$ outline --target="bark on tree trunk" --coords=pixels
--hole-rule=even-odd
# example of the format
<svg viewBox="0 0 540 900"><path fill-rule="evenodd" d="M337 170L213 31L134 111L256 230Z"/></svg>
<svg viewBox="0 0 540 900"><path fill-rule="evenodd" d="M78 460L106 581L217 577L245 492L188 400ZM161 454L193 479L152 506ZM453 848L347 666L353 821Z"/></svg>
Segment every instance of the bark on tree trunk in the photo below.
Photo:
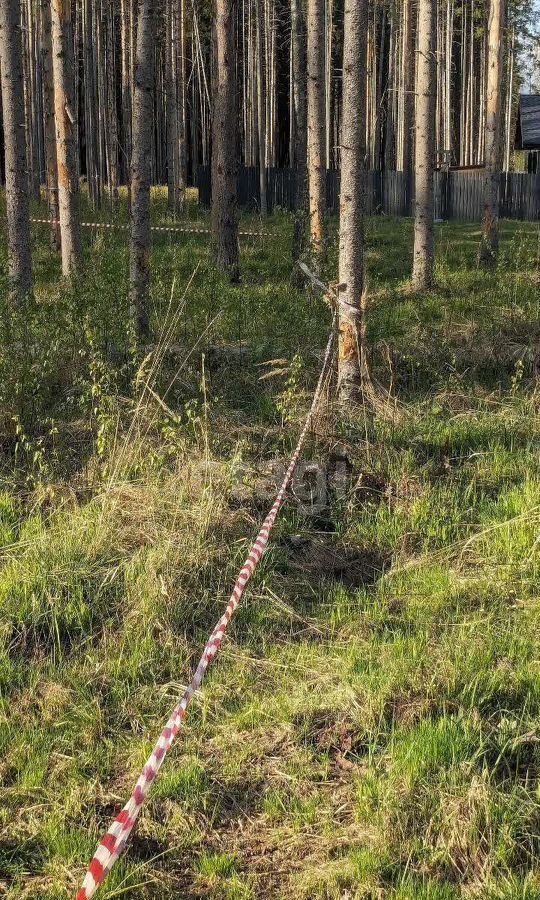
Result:
<svg viewBox="0 0 540 900"><path fill-rule="evenodd" d="M32 268L30 235L28 182L26 160L25 113L23 78L20 0L2 0L0 7L0 58L4 138L8 244L8 268L12 289L13 298L20 301L32 291Z"/></svg>
<svg viewBox="0 0 540 900"><path fill-rule="evenodd" d="M109 193L111 203L113 207L117 204L119 197L118 187L119 183L118 168L118 124L116 95L117 91L116 80L116 56L114 8L110 7L103 21L105 32L104 37L106 53L106 68L107 72L106 87L108 127L107 132L108 154L107 152Z"/></svg>
<svg viewBox="0 0 540 900"><path fill-rule="evenodd" d="M73 57L73 42L70 0L52 0L52 30L54 86L60 229L61 234L62 272L65 277L71 277L76 274L80 266L82 255L79 216L78 141L75 99L75 83Z"/></svg>
<svg viewBox="0 0 540 900"><path fill-rule="evenodd" d="M406 0L405 12L403 49L404 53L403 66L403 88L404 92L403 103L403 170L407 176L409 197L412 193L414 153L415 88L415 29L416 6L413 0Z"/></svg>
<svg viewBox="0 0 540 900"><path fill-rule="evenodd" d="M141 0L139 8L137 31L135 80L133 100L133 122L131 176L131 231L130 254L130 306L136 334L139 340L148 339L150 332L149 301L150 268L149 264L150 242L150 210L151 152L153 121L153 100L155 69L154 52L157 0Z"/></svg>
<svg viewBox="0 0 540 900"><path fill-rule="evenodd" d="M506 135L504 155L504 171L509 174L511 166L511 155L513 144L512 137L513 139L512 128L513 120L512 116L513 110L515 47L516 37L515 25L512 30L508 46L508 70L507 85L506 114L505 131Z"/></svg>
<svg viewBox="0 0 540 900"><path fill-rule="evenodd" d="M325 110L325 37L324 33L325 13L325 0L307 0L307 120L309 204L311 245L314 265L317 269L322 262L325 248L326 171Z"/></svg>
<svg viewBox="0 0 540 900"><path fill-rule="evenodd" d="M395 152L395 104L396 92L395 88L397 75L395 62L396 40L396 35L397 29L395 20L396 12L391 6L389 10L390 22L390 26L388 60L388 72L386 108L385 133L384 167L386 171L394 168Z"/></svg>
<svg viewBox="0 0 540 900"><path fill-rule="evenodd" d="M365 201L366 103L366 67L368 0L345 0L343 62L340 211L339 254L339 334L338 391L340 400L347 403L356 402L361 398L363 382L367 372L365 357L365 306L363 221Z"/></svg>
<svg viewBox="0 0 540 900"><path fill-rule="evenodd" d="M503 31L505 15L504 0L490 0L488 29L487 95L486 100L484 210L482 225L482 236L479 254L480 263L486 268L493 268L497 263L499 239L498 226L499 184L501 148L501 92Z"/></svg>
<svg viewBox="0 0 540 900"><path fill-rule="evenodd" d="M415 216L414 257L412 279L412 285L415 290L427 290L432 286L434 274L434 148L436 117L436 0L419 0L417 79L416 139L415 144Z"/></svg>
<svg viewBox="0 0 540 900"><path fill-rule="evenodd" d="M130 66L130 40L131 18L131 0L121 0L120 16L121 24L121 86L122 108L122 128L123 152L121 157L122 161L122 174L125 182L129 184L129 169L131 157L131 89Z"/></svg>
<svg viewBox="0 0 540 900"><path fill-rule="evenodd" d="M255 0L256 6L257 38L258 63L257 80L257 93L259 140L259 164L260 186L260 212L262 217L266 217L268 213L267 193L266 158L267 128L267 112L266 108L267 98L266 59L264 0Z"/></svg>
<svg viewBox="0 0 540 900"><path fill-rule="evenodd" d="M215 13L216 58L213 120L212 125L212 253L216 265L228 274L233 282L239 279L238 213L237 204L237 130L236 87L236 0L216 0Z"/></svg>
<svg viewBox="0 0 540 900"><path fill-rule="evenodd" d="M176 35L176 72L178 96L178 113L177 126L178 132L177 137L179 149L178 154L178 173L177 178L178 200L180 208L184 207L186 188L186 113L185 68L185 27L184 0L176 0L175 11Z"/></svg>
<svg viewBox="0 0 540 900"><path fill-rule="evenodd" d="M306 27L303 5L303 0L291 0L292 77L293 81L292 96L293 108L291 112L293 120L294 145L294 155L292 164L296 169L297 188L293 245L293 261L299 260L305 247L307 200L307 108L306 101L307 79Z"/></svg>
<svg viewBox="0 0 540 900"><path fill-rule="evenodd" d="M41 51L42 69L45 166L46 184L51 230L50 235L52 248L59 251L61 244L59 218L58 182L58 175L56 149L56 133L54 111L54 89L53 70L51 9L50 0L41 0Z"/></svg>
<svg viewBox="0 0 540 900"><path fill-rule="evenodd" d="M27 1L22 3L22 17L21 22L23 33L22 51L23 55L23 81L25 97L25 115L27 126L26 132L27 144L27 167L31 196L36 202L40 202L40 175L38 149L38 134L35 101L36 95L36 62L34 54L34 20L31 3Z"/></svg>
<svg viewBox="0 0 540 900"><path fill-rule="evenodd" d="M178 185L179 181L179 167L178 117L177 88L175 77L175 63L174 42L177 38L174 29L173 5L177 0L168 0L166 10L165 54L166 62L166 108L167 130L167 154L168 208L175 216L180 206Z"/></svg>
<svg viewBox="0 0 540 900"><path fill-rule="evenodd" d="M82 20L83 42L84 90L84 106L86 149L86 167L90 200L95 207L99 207L101 203L100 184L98 173L98 162L97 129L95 120L96 112L96 97L93 44L93 9L92 0L83 0Z"/></svg>

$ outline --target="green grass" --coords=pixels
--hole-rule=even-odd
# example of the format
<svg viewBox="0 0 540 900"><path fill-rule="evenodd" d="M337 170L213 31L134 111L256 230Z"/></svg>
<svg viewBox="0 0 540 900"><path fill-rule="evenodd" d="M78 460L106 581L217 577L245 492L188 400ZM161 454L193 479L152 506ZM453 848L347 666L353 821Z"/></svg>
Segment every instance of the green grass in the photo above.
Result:
<svg viewBox="0 0 540 900"><path fill-rule="evenodd" d="M304 457L325 464L339 442L355 467L353 477L330 484L326 532L291 498L278 523L273 542L144 809L130 847L102 890L102 897L339 900L456 900L461 897L524 900L540 898L540 678L539 597L540 443L533 363L540 338L538 226L503 222L500 267L488 276L476 269L477 226L453 223L437 226L437 290L421 298L408 293L413 224L379 218L367 222L371 371L382 388L376 416L365 410L344 418L326 400ZM149 358L134 356L127 322L127 247L124 235L85 232L85 274L72 289L63 285L43 227L34 228L37 298L25 312L1 306L0 412L3 425L0 464L0 892L9 900L61 900L74 895L98 838L125 800L223 605L269 499L268 466L290 453L312 391L328 327L328 311L319 298L290 287L291 218L279 211L265 224L273 238L242 240L242 284L232 287L211 268L205 236L156 237L153 249L152 316L157 339ZM314 537L347 549L357 563L342 579L333 576L316 545L302 555L291 536ZM214 347L243 341L246 359L223 365ZM162 193L155 193L154 221L168 222ZM192 202L185 216L200 225L208 219ZM329 253L328 278L336 277L336 241Z"/></svg>

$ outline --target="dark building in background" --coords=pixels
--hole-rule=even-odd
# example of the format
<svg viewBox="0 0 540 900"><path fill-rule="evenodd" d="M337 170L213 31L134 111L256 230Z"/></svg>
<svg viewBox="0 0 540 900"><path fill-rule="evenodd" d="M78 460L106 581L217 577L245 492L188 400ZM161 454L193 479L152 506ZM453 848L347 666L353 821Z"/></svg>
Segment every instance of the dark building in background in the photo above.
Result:
<svg viewBox="0 0 540 900"><path fill-rule="evenodd" d="M515 148L526 152L527 156L526 163L527 172L534 173L540 172L540 94L521 94L519 102L516 132Z"/></svg>

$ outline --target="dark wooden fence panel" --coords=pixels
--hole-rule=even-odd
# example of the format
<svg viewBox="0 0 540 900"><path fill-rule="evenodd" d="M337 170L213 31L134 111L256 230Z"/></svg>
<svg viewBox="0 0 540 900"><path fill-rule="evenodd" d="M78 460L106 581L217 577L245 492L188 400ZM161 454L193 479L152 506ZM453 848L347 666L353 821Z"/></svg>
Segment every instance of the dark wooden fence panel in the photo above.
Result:
<svg viewBox="0 0 540 900"><path fill-rule="evenodd" d="M528 221L540 220L540 173L527 175L527 177L529 186L526 195L525 215L524 218Z"/></svg>
<svg viewBox="0 0 540 900"><path fill-rule="evenodd" d="M391 216L405 216L410 214L410 209L412 200L406 173L399 171L385 171L382 175L384 189L383 187L382 207L381 211Z"/></svg>
<svg viewBox="0 0 540 900"><path fill-rule="evenodd" d="M459 172L450 172L448 176L448 209L447 218L456 220L476 222L481 220L483 212L483 192L484 176L481 170Z"/></svg>
<svg viewBox="0 0 540 900"><path fill-rule="evenodd" d="M436 172L434 180L435 196L435 218L439 220L451 220L478 222L482 219L484 174L479 168L465 171ZM414 215L414 189L405 173L397 171L372 171L367 174L366 193L366 211L368 215L383 214L397 217ZM540 174L514 173L502 173L500 181L500 215L504 218L533 221L540 220ZM270 211L278 207L290 211L295 210L298 191L298 179L296 170L271 168L268 172L268 206ZM255 212L259 207L259 173L257 168L241 168L238 177L238 204L245 209ZM327 207L330 214L337 214L339 210L340 175L338 171L328 170L326 178ZM211 199L210 171L208 167L199 167L197 174L197 186L199 190L199 201L203 207L209 207Z"/></svg>
<svg viewBox="0 0 540 900"><path fill-rule="evenodd" d="M540 175L524 173L504 173L501 177L500 193L501 201L501 213L504 217L523 220L536 220L540 218Z"/></svg>

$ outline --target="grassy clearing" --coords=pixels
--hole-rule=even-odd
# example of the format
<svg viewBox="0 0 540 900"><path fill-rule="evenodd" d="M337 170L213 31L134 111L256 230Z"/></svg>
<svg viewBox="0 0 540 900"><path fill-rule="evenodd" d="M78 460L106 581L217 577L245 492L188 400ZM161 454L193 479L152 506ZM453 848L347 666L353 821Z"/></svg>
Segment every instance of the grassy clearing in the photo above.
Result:
<svg viewBox="0 0 540 900"><path fill-rule="evenodd" d="M102 896L434 900L477 897L529 900L539 897L540 772L539 585L540 455L534 361L540 335L538 228L505 223L501 265L492 277L476 269L477 228L448 224L438 227L438 292L418 299L405 290L411 255L411 222L377 219L368 223L372 373L393 393L376 418L361 414L343 423L326 403L305 457L328 465L328 506L313 520L293 497L277 527L276 538L157 783L129 849L102 891ZM102 830L124 800L231 587L239 563L273 490L270 464L287 456L308 400L329 320L321 301L289 287L291 219L278 213L269 222L272 240L248 239L242 244L243 283L233 289L208 264L205 237L155 238L153 316L161 337L148 360L135 359L125 332L127 252L122 236L86 234L88 270L73 292L62 286L42 228L35 231L38 289L34 307L24 315L2 308L1 370L2 454L0 609L0 892L11 900L37 897L55 900L72 896ZM241 361L225 362L215 346L242 340L246 351ZM348 456L346 475L335 469L336 453ZM156 221L166 221L161 197L156 197ZM280 357L287 364L260 365Z"/></svg>

